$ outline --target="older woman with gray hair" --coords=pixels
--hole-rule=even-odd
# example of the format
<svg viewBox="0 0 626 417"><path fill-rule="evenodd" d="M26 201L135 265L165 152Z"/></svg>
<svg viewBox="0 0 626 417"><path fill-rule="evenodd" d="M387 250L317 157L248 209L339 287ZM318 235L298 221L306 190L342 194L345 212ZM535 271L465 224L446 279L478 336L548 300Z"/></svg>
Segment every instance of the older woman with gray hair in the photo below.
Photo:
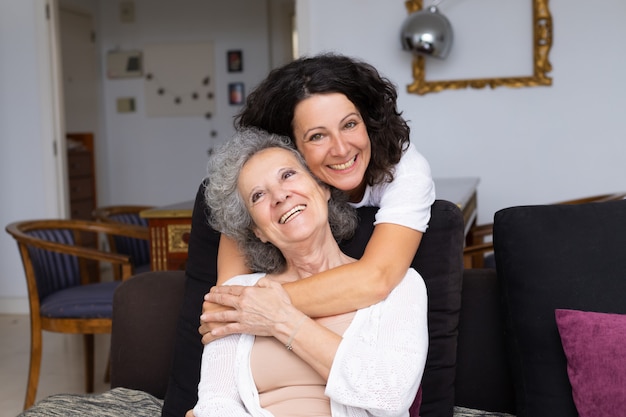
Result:
<svg viewBox="0 0 626 417"><path fill-rule="evenodd" d="M206 345L203 354L198 402L192 412L196 416L407 416L421 381L428 347L426 290L422 279L415 270L409 269L401 283L381 302L355 312L320 318L310 318L293 306L282 284L303 279L325 270L356 261L340 251L337 240L350 237L356 225L354 211L325 185L311 175L298 152L290 145L288 139L250 128L239 132L213 156L210 164L206 200L211 209L210 221L213 227L236 241L249 266L255 273L237 276L227 281L225 285L254 286L258 289L246 304L223 314L234 321L244 318L254 325L255 335L235 334L224 337Z"/></svg>
<svg viewBox="0 0 626 417"><path fill-rule="evenodd" d="M237 181L241 168L247 160L261 150L272 147L278 147L290 151L298 162L309 172L303 157L294 147L287 137L270 134L251 128L239 131L219 153L209 161L208 176L211 185L205 189L207 204L212 209L209 221L214 228L234 239L245 257L248 267L253 271L260 271L271 273L280 271L284 265L284 258L280 250L273 245L261 242L252 231L253 221L241 196L237 191ZM337 240L347 239L351 237L357 225L356 212L347 202L346 194L332 188L332 198L329 202L329 222L334 235ZM321 186L324 183L315 178Z"/></svg>

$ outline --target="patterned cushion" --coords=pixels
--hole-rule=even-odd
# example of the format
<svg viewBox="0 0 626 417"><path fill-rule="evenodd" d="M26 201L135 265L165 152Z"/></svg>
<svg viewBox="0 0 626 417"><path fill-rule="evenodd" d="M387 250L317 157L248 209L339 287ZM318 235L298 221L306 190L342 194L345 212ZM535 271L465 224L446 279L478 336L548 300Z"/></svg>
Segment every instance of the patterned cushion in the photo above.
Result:
<svg viewBox="0 0 626 417"><path fill-rule="evenodd" d="M162 401L144 392L122 388L116 388L104 393L95 395L63 394L53 395L42 400L29 409L21 413L18 417L66 417L77 416L120 417L157 417L161 416Z"/></svg>
<svg viewBox="0 0 626 417"><path fill-rule="evenodd" d="M454 409L454 417L515 417L514 415L505 413L484 411L455 406Z"/></svg>
<svg viewBox="0 0 626 417"><path fill-rule="evenodd" d="M29 409L21 413L18 417L70 417L74 416L123 417L157 417L161 416L162 401L145 392L123 388L116 388L101 394L92 395L70 394L58 394L45 398ZM460 407L454 407L454 417L516 417L510 414L502 413L494 413Z"/></svg>

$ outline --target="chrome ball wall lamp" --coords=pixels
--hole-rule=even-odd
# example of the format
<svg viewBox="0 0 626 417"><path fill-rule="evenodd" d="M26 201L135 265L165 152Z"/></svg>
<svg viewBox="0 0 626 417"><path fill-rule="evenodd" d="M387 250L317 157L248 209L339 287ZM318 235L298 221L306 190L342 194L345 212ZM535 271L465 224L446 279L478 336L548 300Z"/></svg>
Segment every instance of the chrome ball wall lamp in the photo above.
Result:
<svg viewBox="0 0 626 417"><path fill-rule="evenodd" d="M437 6L441 1L434 1L428 7L410 14L403 23L400 35L403 49L418 55L428 56L443 59L447 57L450 51L453 40L453 34L452 27L448 19L444 15L440 13Z"/></svg>

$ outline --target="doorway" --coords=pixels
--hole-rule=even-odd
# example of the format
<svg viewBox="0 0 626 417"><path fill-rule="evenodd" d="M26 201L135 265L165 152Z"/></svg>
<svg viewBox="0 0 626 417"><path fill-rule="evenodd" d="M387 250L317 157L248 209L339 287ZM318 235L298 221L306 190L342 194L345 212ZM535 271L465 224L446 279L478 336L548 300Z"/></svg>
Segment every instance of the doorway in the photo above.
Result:
<svg viewBox="0 0 626 417"><path fill-rule="evenodd" d="M95 134L98 130L98 105L99 101L98 92L97 54L93 16L85 12L73 10L61 5L59 13L62 72L62 82L64 102L65 124L66 132L73 133L83 132Z"/></svg>
<svg viewBox="0 0 626 417"><path fill-rule="evenodd" d="M121 25L121 17L110 13L117 10L107 0L51 0L58 4L57 11L59 18L58 38L62 71L59 82L63 92L62 108L64 112L65 132L80 133L92 132L94 137L95 158L98 201L99 205L112 203L114 198L126 198L131 187L117 180L114 168L119 161L114 155L135 155L137 148L131 150L131 154L121 153L120 149L126 150L128 142L121 143L125 132L119 131L117 124L110 122L117 118L115 103L111 99L112 83L104 75L105 45L110 49L113 30L131 28L130 35L136 32L140 35L143 22L139 19L130 26ZM269 37L271 45L268 51L271 67L284 64L293 58L292 38L295 7L295 0L264 0L268 11L267 31L257 35ZM141 8L151 4L151 11L160 4L168 4L167 0L137 1L137 16L141 16ZM139 112L126 118L132 126L137 126L146 115ZM125 42L142 48L147 41L140 37L136 42L128 37ZM225 8L224 3L214 0L210 0L216 7ZM103 34L92 35L95 27ZM129 167L129 176L133 174L135 167ZM221 38L220 42L226 43L231 41ZM161 139L157 137L154 142L158 145ZM221 115L228 114L222 110Z"/></svg>

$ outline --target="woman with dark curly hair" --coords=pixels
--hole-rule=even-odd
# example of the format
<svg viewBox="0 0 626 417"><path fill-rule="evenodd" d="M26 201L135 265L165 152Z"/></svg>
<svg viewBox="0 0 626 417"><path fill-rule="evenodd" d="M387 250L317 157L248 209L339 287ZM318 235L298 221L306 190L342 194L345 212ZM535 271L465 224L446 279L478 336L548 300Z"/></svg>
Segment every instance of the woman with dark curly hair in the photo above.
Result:
<svg viewBox="0 0 626 417"><path fill-rule="evenodd" d="M397 92L393 84L370 65L352 58L335 54L323 54L318 56L301 58L273 71L248 96L245 107L235 119L237 128L254 127L288 137L304 158L310 171L325 183L345 192L353 206L378 206L373 234L360 260L315 275L309 279L283 285L293 303L307 315L317 317L348 312L374 304L386 298L401 280L409 267L430 219L430 208L436 197L429 164L410 142L408 125L396 107ZM255 333L254 325L245 322L237 312L255 293L236 286L217 285L205 298L200 330L205 344L217 337L240 332ZM218 254L218 285L233 276L251 271L243 262L236 244L229 238L222 236Z"/></svg>

